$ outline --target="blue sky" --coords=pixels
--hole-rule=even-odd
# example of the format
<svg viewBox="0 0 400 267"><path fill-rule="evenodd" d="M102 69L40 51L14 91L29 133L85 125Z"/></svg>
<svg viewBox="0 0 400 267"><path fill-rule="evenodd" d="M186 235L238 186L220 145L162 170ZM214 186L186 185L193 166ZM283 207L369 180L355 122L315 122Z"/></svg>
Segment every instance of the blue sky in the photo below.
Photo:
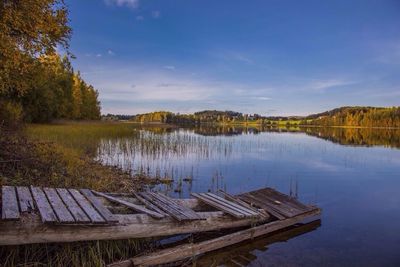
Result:
<svg viewBox="0 0 400 267"><path fill-rule="evenodd" d="M207 109L230 110L267 115L304 115L347 105L400 106L400 0L307 1L289 0L260 1L224 0L215 1L159 0L66 0L70 10L70 24L73 29L70 51L77 57L73 62L74 68L80 71L84 79L99 90L103 113L133 114L158 110L186 113Z"/></svg>

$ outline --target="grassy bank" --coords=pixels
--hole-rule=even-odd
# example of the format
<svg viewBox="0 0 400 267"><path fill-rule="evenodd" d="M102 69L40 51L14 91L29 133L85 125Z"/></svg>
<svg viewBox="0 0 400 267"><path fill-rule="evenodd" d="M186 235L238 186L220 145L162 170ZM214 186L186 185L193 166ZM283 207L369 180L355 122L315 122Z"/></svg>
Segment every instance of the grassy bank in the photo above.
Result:
<svg viewBox="0 0 400 267"><path fill-rule="evenodd" d="M29 185L59 187L89 188L101 191L124 192L134 189L138 189L155 180L142 175L125 172L116 167L110 166L105 166L94 160L91 154L94 150L80 147L77 140L71 132L64 131L65 125L37 127L37 124L29 127L17 130L0 129L0 185ZM0 247L0 266L97 266L131 256L141 251L149 249L153 242L143 242L139 240L122 240L118 241L98 241L57 244L41 244L17 246ZM122 128L116 129L112 124L104 125L93 124L84 131L92 129L92 133L87 132L88 142L99 139L101 135L106 133L110 136L117 133ZM80 136L82 128L77 126L74 132L74 126L69 125L72 129L72 133ZM60 132L64 132L63 141L54 139ZM131 130L126 126L126 134L131 134ZM56 129L57 135L51 129ZM99 133L101 127L103 132Z"/></svg>

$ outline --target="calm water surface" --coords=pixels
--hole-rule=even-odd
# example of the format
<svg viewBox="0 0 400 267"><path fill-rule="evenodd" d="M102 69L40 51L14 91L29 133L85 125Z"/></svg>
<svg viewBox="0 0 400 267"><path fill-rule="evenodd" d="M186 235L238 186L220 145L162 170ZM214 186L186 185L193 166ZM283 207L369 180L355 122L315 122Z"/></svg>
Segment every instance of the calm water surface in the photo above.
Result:
<svg viewBox="0 0 400 267"><path fill-rule="evenodd" d="M163 178L174 178L174 183L169 186L163 185L158 188L174 197L188 197L191 192L216 191L219 187L235 194L257 189L267 186L298 197L302 202L319 205L323 211L320 226L310 226L303 234L295 233L285 242L273 242L284 238L266 238L241 246L220 251L206 256L203 261L204 266L214 262L231 266L239 262L251 266L400 266L400 135L398 130L313 129L297 131L217 129L147 129L142 127L133 129L131 134L118 137L102 137L97 140L94 156L106 164L118 165L126 169L145 172Z"/></svg>

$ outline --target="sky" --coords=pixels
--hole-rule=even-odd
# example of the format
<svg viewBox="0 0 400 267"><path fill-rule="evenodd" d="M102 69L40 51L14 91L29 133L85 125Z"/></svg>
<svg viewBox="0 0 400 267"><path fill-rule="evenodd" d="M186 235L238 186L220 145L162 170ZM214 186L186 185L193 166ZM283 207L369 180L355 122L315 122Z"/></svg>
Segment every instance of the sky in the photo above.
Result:
<svg viewBox="0 0 400 267"><path fill-rule="evenodd" d="M347 105L400 106L400 0L338 0L334 1L246 0L201 0L65 0L70 12L70 25L73 31L69 50L77 57L73 61L74 69L80 71L82 77L99 91L103 114L134 114L162 110L183 113L189 113L206 109L228 110L265 115L305 115Z"/></svg>

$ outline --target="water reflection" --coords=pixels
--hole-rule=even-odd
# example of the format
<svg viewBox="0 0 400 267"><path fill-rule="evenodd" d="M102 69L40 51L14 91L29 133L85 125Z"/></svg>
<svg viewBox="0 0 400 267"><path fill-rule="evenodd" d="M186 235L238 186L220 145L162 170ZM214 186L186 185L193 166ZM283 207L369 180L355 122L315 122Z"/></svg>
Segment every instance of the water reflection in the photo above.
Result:
<svg viewBox="0 0 400 267"><path fill-rule="evenodd" d="M263 252L267 251L269 246L275 243L282 242L286 242L291 239L314 231L321 226L321 220L316 220L309 223L303 224L299 224L281 231L275 232L273 234L267 235L251 240L251 242L247 241L242 243L215 251L207 254L194 261L195 266L265 266L269 263L263 263L259 261L257 256L258 252ZM286 261L287 266L291 264ZM297 265L296 263L292 263Z"/></svg>

